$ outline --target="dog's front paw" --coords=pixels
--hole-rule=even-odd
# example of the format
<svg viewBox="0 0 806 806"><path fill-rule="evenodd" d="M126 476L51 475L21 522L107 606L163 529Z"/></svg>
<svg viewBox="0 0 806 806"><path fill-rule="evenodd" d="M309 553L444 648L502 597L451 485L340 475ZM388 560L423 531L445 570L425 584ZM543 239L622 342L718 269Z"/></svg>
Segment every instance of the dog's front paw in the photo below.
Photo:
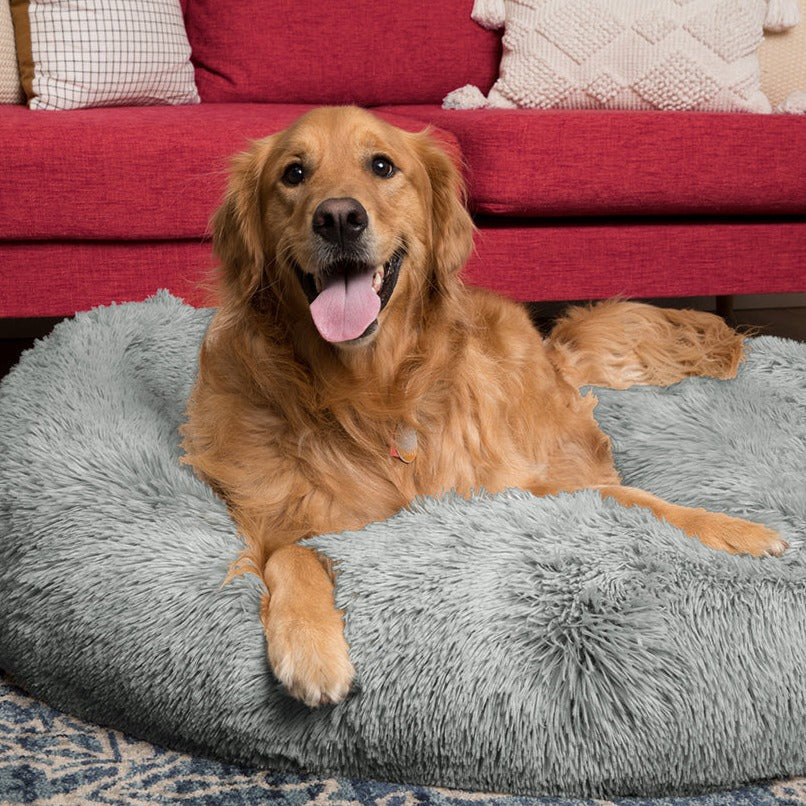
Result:
<svg viewBox="0 0 806 806"><path fill-rule="evenodd" d="M314 612L305 612L266 595L263 602L262 619L267 641L268 658L275 675L292 696L312 707L338 703L347 696L355 675L354 669L349 657L348 646L343 634L342 613L332 607L318 609Z"/></svg>
<svg viewBox="0 0 806 806"><path fill-rule="evenodd" d="M707 523L703 523L702 532L697 531L697 535L708 545L737 554L748 554L754 556L781 556L789 546L786 540L776 531L761 524L722 514L708 513Z"/></svg>
<svg viewBox="0 0 806 806"><path fill-rule="evenodd" d="M755 556L770 556L777 557L782 555L789 546L788 542L776 531L761 524L753 522L741 521L734 525L735 544L737 553L745 553ZM748 524L751 528L747 528Z"/></svg>

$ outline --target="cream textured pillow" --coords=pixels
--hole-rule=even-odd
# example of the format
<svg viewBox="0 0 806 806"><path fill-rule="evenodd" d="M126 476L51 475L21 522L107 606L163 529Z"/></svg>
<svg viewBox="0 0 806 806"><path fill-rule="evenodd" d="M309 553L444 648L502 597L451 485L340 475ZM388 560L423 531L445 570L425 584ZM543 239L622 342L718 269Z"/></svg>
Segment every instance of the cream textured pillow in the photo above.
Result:
<svg viewBox="0 0 806 806"><path fill-rule="evenodd" d="M761 87L774 106L785 105L788 99L794 100L795 94L806 92L806 0L799 0L799 10L800 24L782 32L768 34L758 51L761 69Z"/></svg>
<svg viewBox="0 0 806 806"><path fill-rule="evenodd" d="M9 3L0 0L0 104L21 103L24 98L20 83L15 46L14 32Z"/></svg>
<svg viewBox="0 0 806 806"><path fill-rule="evenodd" d="M22 83L32 109L71 109L95 106L199 103L184 25L179 0L11 0Z"/></svg>
<svg viewBox="0 0 806 806"><path fill-rule="evenodd" d="M486 27L505 28L499 78L486 99L475 87L465 87L448 95L444 105L449 108L489 107L698 110L770 112L770 102L761 90L757 48L762 41L765 19L771 11L766 0L545 0L476 0L472 17ZM778 7L793 0L772 0Z"/></svg>

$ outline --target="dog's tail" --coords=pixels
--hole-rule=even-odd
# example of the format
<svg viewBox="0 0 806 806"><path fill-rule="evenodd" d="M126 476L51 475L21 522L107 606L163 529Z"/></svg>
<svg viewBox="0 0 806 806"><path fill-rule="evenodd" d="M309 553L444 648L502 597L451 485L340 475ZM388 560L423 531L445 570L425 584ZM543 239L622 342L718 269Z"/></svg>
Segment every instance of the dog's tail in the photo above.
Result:
<svg viewBox="0 0 806 806"><path fill-rule="evenodd" d="M725 379L734 377L745 353L744 336L731 328L719 316L699 311L663 309L645 304L619 300L613 300L586 307L573 307L554 325L548 340L548 350L552 361L563 376L576 386L598 385L621 389L636 385L668 386L690 376L702 375Z"/></svg>

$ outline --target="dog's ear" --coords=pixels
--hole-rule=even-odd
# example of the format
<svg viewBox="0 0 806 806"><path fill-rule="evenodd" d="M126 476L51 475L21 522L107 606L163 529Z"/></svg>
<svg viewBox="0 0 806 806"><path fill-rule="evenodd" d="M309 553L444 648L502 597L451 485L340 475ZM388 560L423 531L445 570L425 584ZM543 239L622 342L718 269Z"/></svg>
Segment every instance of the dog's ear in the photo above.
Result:
<svg viewBox="0 0 806 806"><path fill-rule="evenodd" d="M432 273L431 284L437 294L448 293L456 275L466 262L473 247L474 225L465 205L466 195L465 185L458 167L458 156L447 152L446 146L436 140L428 130L415 136L419 156L427 174L431 197L430 214L430 240Z"/></svg>
<svg viewBox="0 0 806 806"><path fill-rule="evenodd" d="M226 292L244 301L251 298L259 289L263 279L264 268L269 258L262 218L263 202L261 186L262 175L271 151L272 141L271 137L253 143L249 150L232 159L229 184L224 200L213 216L211 223L214 250L221 261L222 278Z"/></svg>

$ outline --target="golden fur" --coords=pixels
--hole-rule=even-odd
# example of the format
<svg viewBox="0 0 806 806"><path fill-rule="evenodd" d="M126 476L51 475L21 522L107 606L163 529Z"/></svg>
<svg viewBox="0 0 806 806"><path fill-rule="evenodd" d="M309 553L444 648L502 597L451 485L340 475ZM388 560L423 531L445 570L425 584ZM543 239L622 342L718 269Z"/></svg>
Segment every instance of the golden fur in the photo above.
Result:
<svg viewBox="0 0 806 806"><path fill-rule="evenodd" d="M235 160L228 192L213 221L214 243L221 260L220 304L201 349L199 375L183 430L187 462L224 497L248 547L239 569L259 573L267 585L262 615L271 667L290 693L311 705L341 700L354 678L339 612L333 606L331 573L312 551L296 543L308 535L357 528L392 515L416 497L520 487L541 494L591 487L628 505L644 506L711 546L737 552L780 554L786 543L768 528L724 515L672 505L644 492L620 486L609 443L592 416L596 398L578 394L580 384L672 383L693 373L732 377L742 356L742 339L715 316L662 310L621 301L572 311L544 342L518 304L463 285L457 276L472 248L473 224L464 206L461 178L452 160L428 133L408 134L359 109L343 107L315 109L283 132L260 141ZM296 267L315 279L322 271L322 244L311 223L319 204L328 199L359 200L369 221L361 236L378 267L405 247L397 286L378 317L376 332L348 343L328 343L316 330ZM408 464L390 454L390 440L401 431L417 437L416 458ZM389 177L374 173L378 156L396 167ZM305 180L292 184L287 172L297 165Z"/></svg>

